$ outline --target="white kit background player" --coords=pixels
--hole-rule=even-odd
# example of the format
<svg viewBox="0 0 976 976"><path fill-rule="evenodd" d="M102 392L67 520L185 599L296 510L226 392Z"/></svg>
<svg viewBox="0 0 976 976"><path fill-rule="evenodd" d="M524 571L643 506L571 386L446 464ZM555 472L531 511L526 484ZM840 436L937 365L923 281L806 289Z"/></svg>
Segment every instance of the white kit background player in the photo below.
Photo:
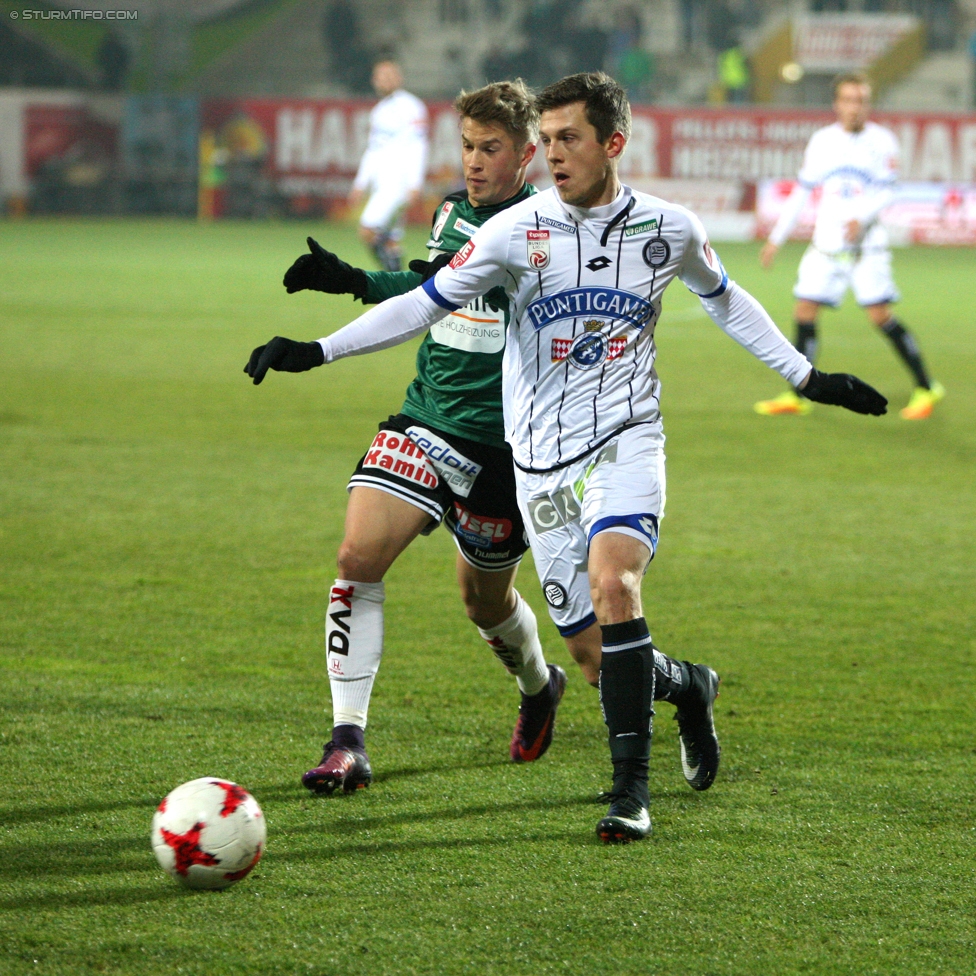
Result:
<svg viewBox="0 0 976 976"><path fill-rule="evenodd" d="M941 384L931 381L914 337L890 311L899 294L893 280L887 231L879 220L882 211L892 200L898 165L898 142L893 132L869 120L871 85L864 74L842 74L835 80L833 107L838 121L815 132L808 143L798 181L759 256L762 266L769 269L815 189L821 190L813 238L800 263L795 294L796 347L813 363L817 349L817 320L822 306L838 307L849 287L871 321L890 341L912 375L916 386L910 401L899 413L906 420L929 418L935 404L945 395ZM791 390L775 398L756 403L755 410L764 415L803 414L810 412L810 403Z"/></svg>
<svg viewBox="0 0 976 976"><path fill-rule="evenodd" d="M372 84L380 100L370 112L368 142L349 196L350 207L358 208L368 191L369 196L360 218L359 236L373 252L382 268L388 271L399 271L401 266L400 242L403 232L401 217L403 211L418 199L424 182L428 145L428 114L423 101L403 89L403 78L399 65L391 60L381 60L373 67Z"/></svg>
<svg viewBox="0 0 976 976"><path fill-rule="evenodd" d="M328 338L305 344L277 337L266 346L251 374L258 381L269 368L295 371L402 342L493 287L504 287L513 305L502 372L506 435L513 448L519 501L552 617L558 626L591 596L603 637L600 690L614 770L608 815L600 820L596 833L607 842L627 842L650 833L648 765L654 698L665 698L676 705L685 778L694 789L708 789L719 767L719 747L711 712L720 679L710 667L670 659L653 647L641 609L641 581L655 550L665 497L664 457L654 336L666 287L676 276L699 296L708 314L731 336L813 399L876 415L885 412L886 399L852 375L819 373L781 334L758 303L727 277L697 218L685 209L620 185L616 169L630 132L630 109L623 88L601 72L569 76L543 90L537 98L543 144L554 187L509 208L486 222L448 265L416 290L383 303Z"/></svg>

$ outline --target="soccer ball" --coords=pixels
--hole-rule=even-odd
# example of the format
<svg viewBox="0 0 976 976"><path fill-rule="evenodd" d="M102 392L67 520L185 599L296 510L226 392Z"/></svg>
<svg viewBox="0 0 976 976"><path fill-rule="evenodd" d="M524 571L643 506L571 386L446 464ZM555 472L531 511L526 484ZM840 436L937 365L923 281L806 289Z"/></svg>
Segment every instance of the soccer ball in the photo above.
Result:
<svg viewBox="0 0 976 976"><path fill-rule="evenodd" d="M163 799L154 815L151 834L153 850L161 867L186 887L194 889L223 889L244 878L258 862L263 852L266 838L265 820L257 802L244 788L231 782L215 778L201 778L179 785Z"/></svg>

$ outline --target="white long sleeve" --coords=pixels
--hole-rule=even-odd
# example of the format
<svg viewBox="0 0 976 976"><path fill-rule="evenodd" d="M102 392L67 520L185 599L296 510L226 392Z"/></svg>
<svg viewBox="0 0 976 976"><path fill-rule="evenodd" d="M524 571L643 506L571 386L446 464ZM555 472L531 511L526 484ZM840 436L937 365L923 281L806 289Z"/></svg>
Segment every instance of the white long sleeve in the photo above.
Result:
<svg viewBox="0 0 976 976"><path fill-rule="evenodd" d="M326 364L350 356L366 354L400 344L422 333L448 314L448 310L435 303L422 288L418 287L410 292L388 299L368 310L361 316L329 336L318 340L322 347Z"/></svg>
<svg viewBox="0 0 976 976"><path fill-rule="evenodd" d="M778 219L768 238L769 242L778 247L782 245L789 235L808 200L813 189L797 182L786 201Z"/></svg>
<svg viewBox="0 0 976 976"><path fill-rule="evenodd" d="M798 386L810 372L812 365L783 335L757 300L734 282L730 281L726 290L718 297L701 299L702 305L709 316L728 335L794 386Z"/></svg>

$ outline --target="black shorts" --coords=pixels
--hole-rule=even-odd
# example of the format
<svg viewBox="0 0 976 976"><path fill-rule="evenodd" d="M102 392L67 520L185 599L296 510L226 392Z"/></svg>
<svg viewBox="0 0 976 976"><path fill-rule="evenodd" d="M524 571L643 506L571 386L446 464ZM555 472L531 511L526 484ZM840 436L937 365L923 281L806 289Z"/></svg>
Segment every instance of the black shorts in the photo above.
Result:
<svg viewBox="0 0 976 976"><path fill-rule="evenodd" d="M428 513L433 521L423 534L429 534L442 520L447 525L465 561L481 570L502 570L518 564L529 545L517 503L512 456L510 450L480 443L431 427L402 413L379 425L379 431L366 454L360 460L350 480L349 489L361 485L389 492Z"/></svg>

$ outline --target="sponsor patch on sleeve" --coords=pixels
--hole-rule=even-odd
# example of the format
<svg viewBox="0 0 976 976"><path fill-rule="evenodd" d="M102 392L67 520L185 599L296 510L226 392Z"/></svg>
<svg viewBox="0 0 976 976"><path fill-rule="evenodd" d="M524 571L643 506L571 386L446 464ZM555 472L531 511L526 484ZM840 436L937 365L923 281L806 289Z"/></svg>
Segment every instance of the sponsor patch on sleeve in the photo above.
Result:
<svg viewBox="0 0 976 976"><path fill-rule="evenodd" d="M455 205L450 201L446 201L442 206L436 221L432 229L431 236L431 240L439 240L441 234L445 226L449 216Z"/></svg>
<svg viewBox="0 0 976 976"><path fill-rule="evenodd" d="M456 269L464 264L473 252L475 248L474 242L468 240L455 255L448 265L453 269Z"/></svg>

